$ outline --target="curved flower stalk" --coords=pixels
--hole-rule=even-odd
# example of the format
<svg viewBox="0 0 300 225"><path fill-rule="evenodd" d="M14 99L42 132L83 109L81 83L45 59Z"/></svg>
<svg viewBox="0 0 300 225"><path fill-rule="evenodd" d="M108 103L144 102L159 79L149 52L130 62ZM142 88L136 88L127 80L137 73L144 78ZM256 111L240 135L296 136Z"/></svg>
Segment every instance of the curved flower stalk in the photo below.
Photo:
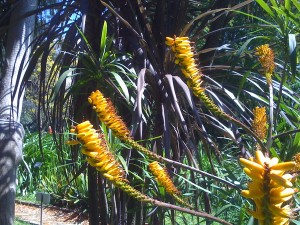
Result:
<svg viewBox="0 0 300 225"><path fill-rule="evenodd" d="M177 201L181 204L190 208L192 208L186 201L182 199L180 191L177 189L175 185L172 181L165 167L164 169L157 161L155 161L149 164L149 168L151 172L154 176L159 184L161 184L165 189L167 193L174 197L176 201Z"/></svg>
<svg viewBox="0 0 300 225"><path fill-rule="evenodd" d="M165 158L150 151L146 148L141 145L137 142L131 137L127 128L125 124L122 120L120 116L118 116L114 107L110 102L109 99L104 97L102 93L98 90L94 91L96 92L92 92L88 99L89 103L93 105L93 108L96 112L100 121L104 123L107 127L111 129L116 136L121 140L122 140L133 148L142 153L151 159L157 161L171 164L185 168L201 174L207 177L217 180L230 186L239 189L237 186L221 178L195 168L182 163Z"/></svg>
<svg viewBox="0 0 300 225"><path fill-rule="evenodd" d="M87 160L89 164L99 170L103 176L112 182L115 186L119 188L125 192L130 196L141 202L150 204L169 209L176 210L187 213L197 216L205 218L210 220L219 222L220 224L231 225L231 224L219 218L213 216L204 212L189 209L156 200L140 192L131 186L128 181L125 177L125 173L120 163L115 159L113 155L109 150L104 138L101 134L97 133L93 126L88 120L79 124L70 130L71 132L76 134L77 138L82 144L82 153L88 156ZM75 143L72 140L71 144Z"/></svg>
<svg viewBox="0 0 300 225"><path fill-rule="evenodd" d="M298 190L293 187L292 179L293 175L285 172L292 170L295 166L297 164L293 161L279 163L279 161L277 157L271 158L265 157L263 153L258 149L255 154L255 158L246 159L244 158L240 158L240 163L245 167L244 172L253 180L248 183L248 190L243 190L241 193L244 197L252 199L255 203L255 210L248 210L248 213L258 220L260 225L289 225L289 219L293 217L293 212L288 202Z"/></svg>
<svg viewBox="0 0 300 225"><path fill-rule="evenodd" d="M194 58L193 48L191 47L191 43L188 37L179 37L173 36L175 38L167 37L165 42L172 50L175 54L175 63L179 65L183 74L187 80L187 84L192 90L195 96L202 100L206 107L210 110L216 115L222 118L229 120L234 123L241 127L254 137L259 144L262 149L266 150L266 149L260 138L248 127L244 124L238 120L232 117L220 109L205 93L205 88L201 87L203 74L198 68Z"/></svg>

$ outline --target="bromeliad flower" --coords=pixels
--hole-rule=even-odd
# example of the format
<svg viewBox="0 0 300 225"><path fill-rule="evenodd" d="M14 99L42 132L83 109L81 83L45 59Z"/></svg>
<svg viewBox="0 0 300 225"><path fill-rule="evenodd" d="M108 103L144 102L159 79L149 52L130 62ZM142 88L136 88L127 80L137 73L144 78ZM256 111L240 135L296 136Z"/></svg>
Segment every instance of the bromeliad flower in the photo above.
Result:
<svg viewBox="0 0 300 225"><path fill-rule="evenodd" d="M106 142L102 134L97 133L93 126L88 120L77 125L75 129L71 129L71 132L76 133L77 138L83 145L82 150L81 148L82 153L88 156L87 160L91 166L95 167L99 171L109 180L115 182L118 180L121 182L127 182L125 177L125 173L120 163L116 160L114 156L109 150Z"/></svg>
<svg viewBox="0 0 300 225"><path fill-rule="evenodd" d="M248 210L249 214L258 220L260 225L289 225L289 219L293 217L293 213L288 202L298 190L294 188L291 180L293 176L285 172L289 171L295 167L296 163L292 161L279 163L277 157L271 158L265 157L263 153L258 150L255 154L255 159L251 158L250 159L240 158L240 163L245 167L244 172L253 180L248 183L248 190L243 190L242 195L247 198L251 198L255 203L255 210Z"/></svg>

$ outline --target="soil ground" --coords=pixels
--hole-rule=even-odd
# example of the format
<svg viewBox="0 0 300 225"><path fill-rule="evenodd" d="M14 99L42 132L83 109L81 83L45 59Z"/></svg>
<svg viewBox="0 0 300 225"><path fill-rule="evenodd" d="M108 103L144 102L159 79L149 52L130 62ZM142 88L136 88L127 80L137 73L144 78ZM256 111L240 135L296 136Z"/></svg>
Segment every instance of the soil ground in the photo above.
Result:
<svg viewBox="0 0 300 225"><path fill-rule="evenodd" d="M81 212L69 210L51 206L43 206L42 217L43 225L88 225L88 220L86 215ZM15 216L20 220L39 225L40 221L41 209L39 205L28 203L17 202L15 206Z"/></svg>

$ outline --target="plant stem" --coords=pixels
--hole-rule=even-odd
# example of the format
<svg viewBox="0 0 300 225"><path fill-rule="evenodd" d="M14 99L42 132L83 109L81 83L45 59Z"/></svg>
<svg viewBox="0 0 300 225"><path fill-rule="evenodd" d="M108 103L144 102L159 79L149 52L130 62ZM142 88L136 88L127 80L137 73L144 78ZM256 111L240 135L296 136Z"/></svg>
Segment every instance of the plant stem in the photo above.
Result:
<svg viewBox="0 0 300 225"><path fill-rule="evenodd" d="M268 137L266 146L267 152L265 153L269 154L269 151L272 144L273 139L272 138L272 134L274 118L274 113L273 106L274 108L273 91L273 87L271 82L269 85L269 122Z"/></svg>
<svg viewBox="0 0 300 225"><path fill-rule="evenodd" d="M209 177L213 179L217 180L228 185L229 186L234 188L240 191L240 188L230 182L218 177L201 170L198 169L194 167L166 158L156 154L156 153L150 151L146 148L142 146L132 139L125 140L127 144L128 144L135 149L141 152L153 160L178 166L184 168L185 168L203 175L204 176Z"/></svg>
<svg viewBox="0 0 300 225"><path fill-rule="evenodd" d="M273 138L271 139L276 140L274 139L279 138L283 136L291 134L300 132L300 129L295 129L293 130L287 131L271 137Z"/></svg>
<svg viewBox="0 0 300 225"><path fill-rule="evenodd" d="M168 209L180 211L186 213L211 220L214 221L221 223L219 224L231 225L233 225L232 224L219 218L213 216L209 214L202 211L198 211L191 209L185 208L168 203L157 200L150 197L142 193L127 183L122 181L123 180L114 180L113 183L122 190L132 197L143 203L146 203L160 207L166 208Z"/></svg>
<svg viewBox="0 0 300 225"><path fill-rule="evenodd" d="M199 211L196 211L191 209L185 208L178 206L163 202L156 200L155 200L151 203L154 205L161 207L175 210L179 211L204 218L218 222L221 224L229 225L233 225L232 224L219 218L213 216L207 213Z"/></svg>

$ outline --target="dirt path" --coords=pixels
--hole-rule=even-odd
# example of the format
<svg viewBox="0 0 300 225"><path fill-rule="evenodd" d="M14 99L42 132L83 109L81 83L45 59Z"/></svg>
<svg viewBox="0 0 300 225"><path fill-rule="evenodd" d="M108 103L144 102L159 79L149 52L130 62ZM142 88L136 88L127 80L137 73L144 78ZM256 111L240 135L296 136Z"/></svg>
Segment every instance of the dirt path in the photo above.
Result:
<svg viewBox="0 0 300 225"><path fill-rule="evenodd" d="M43 221L43 225L88 225L88 223L87 216L79 212L69 211L71 210L61 209L56 207L44 206L43 209L43 213L42 217ZM40 224L40 215L41 211L39 206L38 205L30 204L26 204L19 202L15 204L15 214L16 218L20 219L20 220L28 222L32 224Z"/></svg>

